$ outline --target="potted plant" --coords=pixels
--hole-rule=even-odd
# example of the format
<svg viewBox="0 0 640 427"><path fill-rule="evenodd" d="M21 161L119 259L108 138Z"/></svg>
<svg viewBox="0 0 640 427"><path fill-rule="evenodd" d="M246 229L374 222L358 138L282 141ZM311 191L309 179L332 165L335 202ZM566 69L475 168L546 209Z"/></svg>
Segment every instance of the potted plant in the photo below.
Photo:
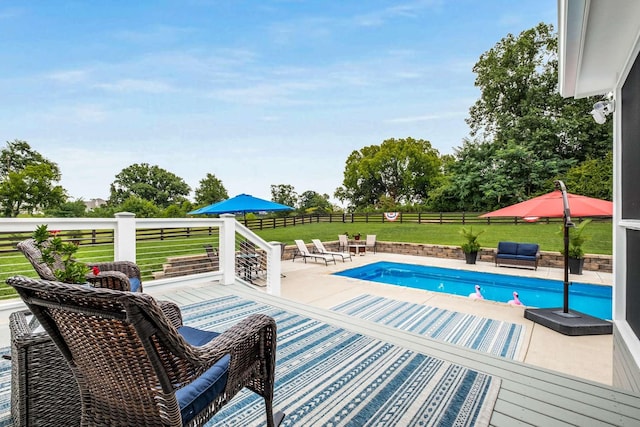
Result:
<svg viewBox="0 0 640 427"><path fill-rule="evenodd" d="M46 223L37 227L32 236L35 242L42 255L42 261L49 266L58 280L67 283L87 283L86 276L90 270L88 266L84 263L77 261L74 256L80 246L71 242L66 242L58 235L59 231L48 231Z"/></svg>
<svg viewBox="0 0 640 427"><path fill-rule="evenodd" d="M357 232L355 233L350 234L347 232L343 233L349 238L350 237L357 241L359 241L361 236L361 234Z"/></svg>
<svg viewBox="0 0 640 427"><path fill-rule="evenodd" d="M581 275L582 273L584 262L584 251L582 247L584 243L588 240L588 236L583 234L585 228L591 221L591 219L586 219L576 226L569 228L569 238L568 259L569 273L574 274ZM560 250L563 255L565 250Z"/></svg>
<svg viewBox="0 0 640 427"><path fill-rule="evenodd" d="M478 252L481 247L477 240L479 235L483 233L484 229L474 234L472 226L468 228L462 227L460 233L466 241L460 246L465 254L466 264L475 264L476 262Z"/></svg>

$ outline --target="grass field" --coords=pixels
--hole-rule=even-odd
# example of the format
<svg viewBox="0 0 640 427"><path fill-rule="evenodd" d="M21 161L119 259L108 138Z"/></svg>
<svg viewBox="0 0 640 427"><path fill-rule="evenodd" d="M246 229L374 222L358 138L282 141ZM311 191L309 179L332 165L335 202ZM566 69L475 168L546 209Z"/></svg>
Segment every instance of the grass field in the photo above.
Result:
<svg viewBox="0 0 640 427"><path fill-rule="evenodd" d="M254 231L266 241L278 241L293 245L295 239L301 239L310 244L313 237L325 241L334 241L338 239L338 234L346 233L375 234L380 241L422 243L458 246L465 242L460 234L461 224L440 224L388 223L327 223L307 224L300 226ZM474 232L485 230L478 239L482 247L495 248L500 241L509 241L538 243L543 251L559 251L563 246L562 228L560 224L530 223L516 224L472 225ZM612 255L612 224L608 222L593 222L584 229L588 239L584 246L585 253Z"/></svg>
<svg viewBox="0 0 640 427"><path fill-rule="evenodd" d="M338 240L338 235L346 232L350 234L359 233L363 235L375 233L378 241L419 243L459 246L465 241L460 234L461 224L376 223L317 223L253 231L265 240L293 244L295 239L301 239L310 245L312 239L317 238L324 242ZM499 241L509 241L538 243L543 251L559 251L562 246L561 224L529 223L516 224L473 225L473 231L483 231L478 240L483 248L496 248ZM155 240L137 242L137 261L143 272L143 281L151 280L151 272L161 270L167 256L179 256L203 253L203 243L211 243L207 236L195 238ZM15 274L21 274L36 277L35 271L20 252L0 254L0 299L15 296L13 289L4 284L4 279ZM592 254L612 254L612 224L608 222L590 223L585 230L588 239L584 246L585 252ZM78 259L84 261L110 261L113 257L113 244L96 246L82 246L78 253Z"/></svg>

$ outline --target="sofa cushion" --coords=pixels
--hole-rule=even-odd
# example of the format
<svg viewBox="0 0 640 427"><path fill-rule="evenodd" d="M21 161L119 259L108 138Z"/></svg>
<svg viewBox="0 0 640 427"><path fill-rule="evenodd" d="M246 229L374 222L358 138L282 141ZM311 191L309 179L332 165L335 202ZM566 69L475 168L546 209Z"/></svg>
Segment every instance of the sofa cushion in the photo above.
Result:
<svg viewBox="0 0 640 427"><path fill-rule="evenodd" d="M207 331L194 328L187 326L182 326L177 329L179 333L190 345L197 346L201 346L207 343L220 334L212 331Z"/></svg>
<svg viewBox="0 0 640 427"><path fill-rule="evenodd" d="M506 253L499 253L495 255L497 256L496 257L500 259L516 259L517 257L517 255L516 254Z"/></svg>
<svg viewBox="0 0 640 427"><path fill-rule="evenodd" d="M529 257L535 257L537 253L538 249L538 244L522 243L518 245L517 254L518 256Z"/></svg>
<svg viewBox="0 0 640 427"><path fill-rule="evenodd" d="M499 242L498 244L497 253L500 254L507 254L516 255L517 251L518 243L512 242Z"/></svg>
<svg viewBox="0 0 640 427"><path fill-rule="evenodd" d="M216 396L223 392L226 385L228 374L228 370L230 359L230 355L225 355L210 368L188 385L175 391L181 413L183 425L187 425L194 417L204 409L209 406L210 402L214 400Z"/></svg>

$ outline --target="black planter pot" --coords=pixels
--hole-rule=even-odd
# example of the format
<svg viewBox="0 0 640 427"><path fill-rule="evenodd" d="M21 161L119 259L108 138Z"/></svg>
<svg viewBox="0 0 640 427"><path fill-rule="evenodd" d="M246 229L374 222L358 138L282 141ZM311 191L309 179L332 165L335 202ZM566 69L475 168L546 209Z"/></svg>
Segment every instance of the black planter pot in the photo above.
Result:
<svg viewBox="0 0 640 427"><path fill-rule="evenodd" d="M477 258L478 252L465 252L465 257L467 265L468 264L476 264L476 260Z"/></svg>
<svg viewBox="0 0 640 427"><path fill-rule="evenodd" d="M584 262L584 258L576 259L578 258L573 258L569 257L568 260L569 271L572 275L573 274L581 275L582 273Z"/></svg>

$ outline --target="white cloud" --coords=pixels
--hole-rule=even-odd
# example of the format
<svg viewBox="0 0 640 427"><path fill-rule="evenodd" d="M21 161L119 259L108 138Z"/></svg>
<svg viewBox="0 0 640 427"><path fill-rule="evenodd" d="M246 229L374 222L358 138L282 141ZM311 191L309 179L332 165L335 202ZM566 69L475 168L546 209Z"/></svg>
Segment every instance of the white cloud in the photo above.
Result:
<svg viewBox="0 0 640 427"><path fill-rule="evenodd" d="M79 104L81 105L65 106L56 106L42 113L42 117L41 118L51 123L62 124L66 123L75 125L82 124L94 124L104 122L110 114L100 105L94 104Z"/></svg>
<svg viewBox="0 0 640 427"><path fill-rule="evenodd" d="M191 35L197 31L196 29L188 27L181 27L160 25L142 30L133 30L131 29L121 30L114 33L115 38L125 42L131 42L141 44L151 44L166 43L172 41L178 40Z"/></svg>
<svg viewBox="0 0 640 427"><path fill-rule="evenodd" d="M68 84L75 84L84 82L89 78L90 71L85 69L78 69L80 70L75 70L59 71L51 73L45 77L47 78L61 83Z"/></svg>
<svg viewBox="0 0 640 427"><path fill-rule="evenodd" d="M174 90L171 85L161 81L134 79L123 79L115 81L111 83L103 83L95 84L95 87L109 91L122 92L136 92L159 93L164 93L173 92Z"/></svg>
<svg viewBox="0 0 640 427"><path fill-rule="evenodd" d="M373 26L380 26L384 24L389 20L399 17L407 18L415 18L419 16L421 12L427 9L432 9L440 6L441 2L440 0L418 0L394 5L390 7L370 12L366 14L359 15L354 18L354 22L356 25L368 27Z"/></svg>
<svg viewBox="0 0 640 427"><path fill-rule="evenodd" d="M407 123L422 122L440 120L454 117L458 117L465 116L467 112L444 112L442 113L431 114L420 116L402 117L385 120L386 123Z"/></svg>

